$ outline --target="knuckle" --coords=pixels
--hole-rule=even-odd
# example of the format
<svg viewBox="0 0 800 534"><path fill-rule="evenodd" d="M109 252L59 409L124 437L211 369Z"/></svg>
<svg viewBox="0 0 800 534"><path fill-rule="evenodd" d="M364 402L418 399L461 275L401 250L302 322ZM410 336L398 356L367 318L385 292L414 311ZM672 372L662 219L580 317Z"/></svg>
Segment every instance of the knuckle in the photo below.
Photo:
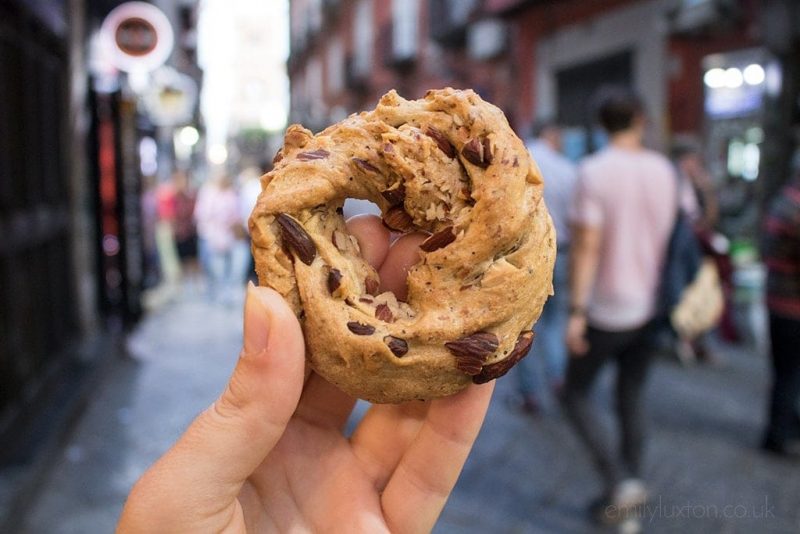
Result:
<svg viewBox="0 0 800 534"><path fill-rule="evenodd" d="M237 368L222 395L216 400L212 406L212 413L223 420L227 420L239 418L249 405L249 399L248 388L240 373Z"/></svg>

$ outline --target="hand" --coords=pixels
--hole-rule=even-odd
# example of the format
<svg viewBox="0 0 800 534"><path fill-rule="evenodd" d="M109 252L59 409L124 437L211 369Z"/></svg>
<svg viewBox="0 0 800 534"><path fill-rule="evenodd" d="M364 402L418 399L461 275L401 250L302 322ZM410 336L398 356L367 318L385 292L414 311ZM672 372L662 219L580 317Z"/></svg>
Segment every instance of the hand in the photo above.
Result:
<svg viewBox="0 0 800 534"><path fill-rule="evenodd" d="M566 344L571 357L580 357L586 354L590 348L586 338L586 334L587 324L585 315L581 314L571 314L567 323L566 336Z"/></svg>
<svg viewBox="0 0 800 534"><path fill-rule="evenodd" d="M304 381L305 358L302 331L292 311L275 291L250 286L244 309L244 346L230 382L221 397L191 424L183 436L136 482L122 513L117 532L301 532L322 531L369 532L430 532L452 490L483 421L494 385L471 386L453 397L424 402L417 401L399 405L372 405L350 439L341 433L355 401L312 372ZM375 216L348 221L348 229L358 237L364 257L378 269L385 287L405 296L405 277L408 267L416 261L422 236L406 236L389 246L388 234Z"/></svg>

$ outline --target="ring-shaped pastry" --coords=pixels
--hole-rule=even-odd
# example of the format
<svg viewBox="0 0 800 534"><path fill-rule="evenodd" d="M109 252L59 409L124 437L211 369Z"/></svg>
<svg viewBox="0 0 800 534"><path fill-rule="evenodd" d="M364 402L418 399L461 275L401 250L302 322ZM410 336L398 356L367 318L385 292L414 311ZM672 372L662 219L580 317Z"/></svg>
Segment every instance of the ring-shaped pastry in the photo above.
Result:
<svg viewBox="0 0 800 534"><path fill-rule="evenodd" d="M482 383L502 375L527 353L533 338L531 329L552 289L552 273L556 249L553 225L542 198L543 180L535 163L498 108L482 100L474 91L448 89L429 91L423 99L408 102L393 91L383 96L375 110L353 115L315 135L297 124L289 127L272 171L262 177L263 190L249 222L259 283L273 288L286 298L302 323L310 368L352 396L381 403L440 397L455 393L473 382ZM431 235L421 244L421 260L408 272L406 301L399 301L392 292L379 292L380 281L375 270L362 259L357 240L346 231L341 208L346 198L368 199L380 207L385 225L398 232L423 231Z"/></svg>

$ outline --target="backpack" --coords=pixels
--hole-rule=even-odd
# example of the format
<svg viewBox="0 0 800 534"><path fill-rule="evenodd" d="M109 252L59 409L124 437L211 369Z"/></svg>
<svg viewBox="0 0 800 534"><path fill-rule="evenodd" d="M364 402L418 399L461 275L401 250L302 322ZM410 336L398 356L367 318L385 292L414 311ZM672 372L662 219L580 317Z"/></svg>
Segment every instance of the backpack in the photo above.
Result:
<svg viewBox="0 0 800 534"><path fill-rule="evenodd" d="M702 261L702 250L692 224L688 216L681 207L677 207L675 222L668 243L667 251L662 269L660 283L656 317L667 320L673 309L679 304L683 292L692 282L699 271Z"/></svg>
<svg viewBox="0 0 800 534"><path fill-rule="evenodd" d="M687 213L680 206L680 184L679 182L675 221L668 243L667 251L662 270L655 319L656 323L667 327L683 339L692 339L713 327L717 322L722 312L723 298L717 270L712 261L705 261L702 244Z"/></svg>

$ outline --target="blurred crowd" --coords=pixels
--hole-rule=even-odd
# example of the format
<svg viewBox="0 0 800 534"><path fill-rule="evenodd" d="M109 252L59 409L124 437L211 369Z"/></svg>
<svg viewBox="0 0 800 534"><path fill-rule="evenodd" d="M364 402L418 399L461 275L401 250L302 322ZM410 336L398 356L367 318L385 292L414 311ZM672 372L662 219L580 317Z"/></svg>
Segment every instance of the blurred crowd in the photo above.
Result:
<svg viewBox="0 0 800 534"><path fill-rule="evenodd" d="M146 287L159 289L170 295L183 291L203 293L212 301L224 304L232 304L240 300L245 282L255 277L248 230L248 219L261 190L260 178L263 168L249 165L234 175L220 170L199 185L187 169L175 169L169 181L158 184L151 178L146 180L142 196L142 219L145 255Z"/></svg>
<svg viewBox="0 0 800 534"><path fill-rule="evenodd" d="M590 515L602 523L616 522L648 501L648 486L641 473L647 438L643 394L653 359L667 357L683 364L724 364L708 339L714 333L721 343L737 344L743 339L733 318L733 271L728 238L718 231L720 200L702 158L702 147L694 139L676 139L668 155L644 147L647 120L641 99L627 88L604 88L598 96L597 119L607 134L607 145L575 164L562 153L562 128L556 121L541 121L534 126L527 144L545 178L544 196L557 232L557 257L553 280L554 295L548 300L535 327L537 334L529 356L516 367L516 395L508 399L514 408L537 417L550 402L560 403L604 482L605 491L589 504ZM762 251L769 275L767 295L772 349L772 386L770 398L763 400L769 415L762 442L763 451L789 457L800 455L800 362L797 358L800 330L800 192L796 181L781 191L764 219ZM612 361L615 365L615 408L618 421L616 438L609 437L590 394L601 370Z"/></svg>
<svg viewBox="0 0 800 534"><path fill-rule="evenodd" d="M538 418L551 403L560 405L595 465L606 489L588 507L593 517L603 523L616 522L648 501L648 485L642 474L647 440L644 391L654 359L666 357L684 365L724 365L719 343L738 344L744 339L734 319L734 273L729 240L719 229L722 199L703 163L703 148L695 138L677 138L666 155L644 146L648 124L641 98L625 87L604 87L598 96L597 120L606 132L606 145L576 163L563 154L563 127L554 120L538 121L525 141L545 179L544 197L557 233L557 256L553 278L554 295L548 300L535 327L537 335L529 356L515 368L516 394L507 399L512 408ZM260 176L269 166L249 166L234 174L218 171L200 184L186 170L176 169L167 183L146 182L142 201L148 285L203 294L212 301L227 305L239 302L245 282L254 275L247 221L261 191ZM784 189L764 218L762 250L769 273L768 294L773 371L771 397L763 400L769 415L762 442L763 451L790 457L800 455L800 363L795 354L800 342L800 260L800 189L796 183ZM591 395L602 369L615 363L615 406L618 437L608 436ZM379 212L377 206L364 200L347 199L344 216Z"/></svg>

